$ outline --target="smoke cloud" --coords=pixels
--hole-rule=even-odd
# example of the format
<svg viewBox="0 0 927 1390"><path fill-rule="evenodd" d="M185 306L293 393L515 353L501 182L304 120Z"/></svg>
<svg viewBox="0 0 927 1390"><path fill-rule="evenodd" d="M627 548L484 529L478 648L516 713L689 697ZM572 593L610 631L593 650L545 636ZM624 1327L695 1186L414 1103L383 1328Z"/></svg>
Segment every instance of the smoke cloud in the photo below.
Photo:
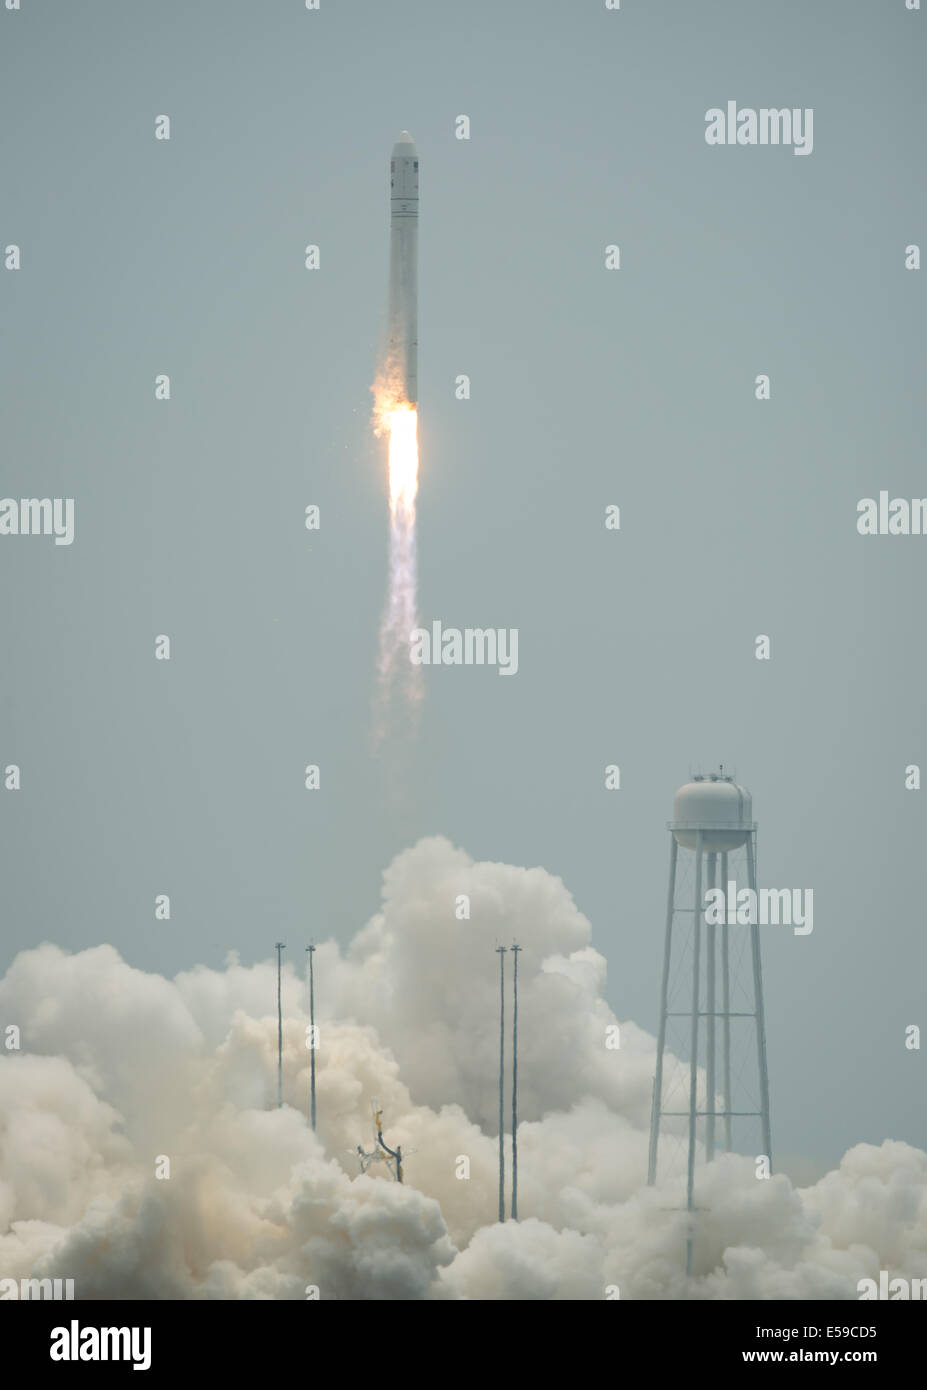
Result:
<svg viewBox="0 0 927 1390"><path fill-rule="evenodd" d="M693 1278L683 1276L685 1221L682 1175L645 1187L654 1041L633 1023L617 1021L603 998L606 962L591 944L591 929L560 880L542 870L476 862L439 837L399 854L384 875L382 908L343 951L331 941L316 950L318 1133L308 1127L307 987L289 964L284 970L284 1108L276 1109L275 962L243 967L233 953L221 971L198 967L169 980L135 969L106 944L71 955L48 943L18 955L0 983L0 1021L20 1027L23 1049L0 1053L0 1278L74 1278L77 1298L303 1299L314 1285L328 1299L602 1299L617 1284L622 1298L854 1299L862 1277L927 1277L927 1155L901 1142L856 1145L817 1185L797 1190L784 1175L757 1181L752 1159L727 1154L700 1168ZM519 1222L497 1223L498 960L494 945L521 943L519 972ZM404 1186L377 1165L361 1176L355 1147L372 1148L371 1098L383 1109L385 1138L404 1150ZM469 896L470 920L457 920L459 896ZM619 1025L620 1048L606 1047L607 1030Z"/></svg>

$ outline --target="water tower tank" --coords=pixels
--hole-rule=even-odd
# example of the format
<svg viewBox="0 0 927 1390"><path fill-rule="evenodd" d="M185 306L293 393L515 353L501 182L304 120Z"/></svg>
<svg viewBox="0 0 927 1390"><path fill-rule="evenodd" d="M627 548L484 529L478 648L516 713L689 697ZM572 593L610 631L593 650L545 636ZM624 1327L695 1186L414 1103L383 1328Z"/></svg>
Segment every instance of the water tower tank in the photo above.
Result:
<svg viewBox="0 0 927 1390"><path fill-rule="evenodd" d="M674 817L671 827L678 845L694 851L697 845L697 832L701 829L703 850L708 853L725 852L736 849L745 843L752 829L752 799L749 792L721 773L696 777L677 791L674 802Z"/></svg>

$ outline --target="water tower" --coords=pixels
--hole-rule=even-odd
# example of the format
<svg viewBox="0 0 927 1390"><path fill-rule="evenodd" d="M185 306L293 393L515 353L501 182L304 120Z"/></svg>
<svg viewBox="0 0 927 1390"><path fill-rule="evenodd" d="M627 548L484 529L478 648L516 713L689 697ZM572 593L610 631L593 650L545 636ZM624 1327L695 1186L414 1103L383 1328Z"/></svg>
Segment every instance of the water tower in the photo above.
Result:
<svg viewBox="0 0 927 1390"><path fill-rule="evenodd" d="M688 1119L687 1211L695 1211L693 1188L697 1137L702 1133L706 1159L711 1162L719 1147L732 1150L732 1120L747 1118L759 1119L763 1151L772 1162L759 926L729 925L705 921L705 891L721 887L727 894L729 882L756 891L756 834L750 793L721 771L696 777L676 792L670 842L670 861L660 1013L650 1135L648 1183L656 1182L661 1120L665 1117ZM677 1019L687 1020L688 1076L664 1078L664 1056L668 1031ZM732 1026L736 1031L737 1084L732 1087ZM705 1070L704 1094L698 1095L698 1067L701 1059ZM735 1090L746 1095L753 1109L739 1109ZM691 1223L687 1245L687 1272L691 1272ZM756 1049L755 1083L745 1073L753 1070L750 1054Z"/></svg>

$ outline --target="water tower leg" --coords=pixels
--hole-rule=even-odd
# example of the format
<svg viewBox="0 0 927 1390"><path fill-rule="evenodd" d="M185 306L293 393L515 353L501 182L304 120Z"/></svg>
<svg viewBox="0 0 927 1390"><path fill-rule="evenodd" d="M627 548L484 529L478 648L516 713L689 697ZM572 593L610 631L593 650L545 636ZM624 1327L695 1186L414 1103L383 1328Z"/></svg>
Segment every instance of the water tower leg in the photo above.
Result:
<svg viewBox="0 0 927 1390"><path fill-rule="evenodd" d="M761 1117L764 1152L769 1160L770 1172L772 1168L772 1157L767 1059L759 930L758 924L754 924L751 929L757 1045L760 1089ZM752 833L747 840L747 850L749 885L756 895L756 882L754 840Z"/></svg>
<svg viewBox="0 0 927 1390"><path fill-rule="evenodd" d="M656 1178L657 1152L662 1101L663 1063L667 1018L667 1006L675 891L675 883L678 847L675 835L670 834L671 847L665 932L664 958L662 978L660 1012L656 1059L656 1068L653 1090L648 1169L648 1185L654 1185Z"/></svg>
<svg viewBox="0 0 927 1390"><path fill-rule="evenodd" d="M707 1087L706 1154L707 1161L713 1161L715 1147L715 1016L716 1012L715 993L716 970L715 957L715 925L706 921L707 1023L707 1055L706 1078ZM717 853L708 853L707 861L708 889L714 890L716 883Z"/></svg>
<svg viewBox="0 0 927 1390"><path fill-rule="evenodd" d="M725 904L725 921L722 927L722 997L723 1025L723 1084L725 1119L725 1148L728 1153L732 1151L732 1107L730 1031L730 981L729 958L729 930L726 919L727 911ZM728 872L728 856L725 851L721 856L721 877L726 903Z"/></svg>
<svg viewBox="0 0 927 1390"><path fill-rule="evenodd" d="M696 836L696 875L693 920L693 989L691 1023L691 1043L687 1193L688 1229L686 1247L686 1275L691 1273L692 1263L695 1157L697 1122L697 1079L701 925L703 907L702 902L702 877L703 835L700 829Z"/></svg>

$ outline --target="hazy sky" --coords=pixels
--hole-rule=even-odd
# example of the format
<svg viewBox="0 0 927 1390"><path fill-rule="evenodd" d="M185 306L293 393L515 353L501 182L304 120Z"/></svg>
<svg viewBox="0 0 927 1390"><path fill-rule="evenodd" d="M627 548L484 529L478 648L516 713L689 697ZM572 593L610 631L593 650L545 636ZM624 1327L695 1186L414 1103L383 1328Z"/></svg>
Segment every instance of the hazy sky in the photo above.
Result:
<svg viewBox="0 0 927 1390"><path fill-rule="evenodd" d="M478 858L545 867L565 879L609 962L609 1000L620 1016L656 1029L671 797L692 769L725 762L753 792L761 885L814 889L814 933L763 933L774 1150L823 1163L857 1140L927 1142L922 1053L904 1049L905 1025L927 1025L923 855L926 793L904 790L905 765L925 764L923 590L927 538L858 536L861 496L924 496L924 274L904 270L904 246L927 241L923 148L926 16L895 0L625 3L359 0L307 12L298 1L23 3L0 14L0 244L21 246L22 270L0 272L0 495L75 498L75 543L0 536L3 592L0 763L22 766L23 790L0 793L5 913L0 965L42 938L73 949L110 940L135 964L168 972L239 949L246 961L332 934L344 942L378 908L380 875L394 854L425 834L443 833ZM519 671L429 668L420 736L376 761L369 750L374 666L386 575L385 452L370 430L370 388L386 302L389 152L403 126L420 149L420 611L449 625L518 627ZM814 151L706 145L705 111L727 105L814 108ZM171 894L172 921L154 921L155 894ZM156 374L171 374L171 402L154 401ZM321 765L321 791L303 790L306 763ZM321 505L321 532L303 529L306 504ZM158 633L171 635L171 662L153 660ZM621 765L621 791L604 790L606 764ZM321 270L303 268L306 243L321 247ZM621 506L621 532L604 529L607 504ZM754 399L756 374L770 374L771 400ZM154 140L157 115L171 116L171 141ZM606 245L621 246L621 271L605 270ZM771 636L772 660L754 660L759 633ZM471 376L471 400L454 398L459 373ZM455 139L457 115L470 116L471 140Z"/></svg>

